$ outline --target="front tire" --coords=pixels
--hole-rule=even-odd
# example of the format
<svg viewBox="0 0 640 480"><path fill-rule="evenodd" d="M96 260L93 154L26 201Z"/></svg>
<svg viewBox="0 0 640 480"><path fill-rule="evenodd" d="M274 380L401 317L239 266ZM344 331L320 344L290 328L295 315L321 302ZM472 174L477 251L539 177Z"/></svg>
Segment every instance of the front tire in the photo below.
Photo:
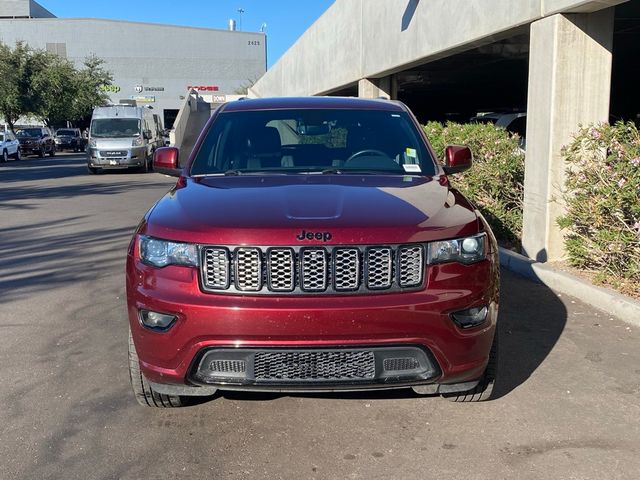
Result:
<svg viewBox="0 0 640 480"><path fill-rule="evenodd" d="M150 169L149 168L149 163L148 159L145 158L145 160L142 166L138 167L138 171L142 173L149 173Z"/></svg>
<svg viewBox="0 0 640 480"><path fill-rule="evenodd" d="M140 368L139 361L130 329L129 330L128 351L129 369L131 384L136 399L139 404L143 406L161 408L174 408L181 407L185 405L183 397L171 395L160 394L154 391L142 374Z"/></svg>
<svg viewBox="0 0 640 480"><path fill-rule="evenodd" d="M56 148L55 146L51 148L49 154L50 157L54 157L56 153Z"/></svg>
<svg viewBox="0 0 640 480"><path fill-rule="evenodd" d="M0 159L2 163L6 163L8 160L8 152L6 149L2 151L2 155L0 158Z"/></svg>
<svg viewBox="0 0 640 480"><path fill-rule="evenodd" d="M38 157L40 158L44 158L45 156L45 148L46 147L42 146L39 151L38 153Z"/></svg>
<svg viewBox="0 0 640 480"><path fill-rule="evenodd" d="M15 160L20 161L22 158L21 153L19 147L16 151L15 156L14 155Z"/></svg>
<svg viewBox="0 0 640 480"><path fill-rule="evenodd" d="M478 402L491 400L497 376L499 353L499 345L498 330L496 329L487 367L480 381L476 387L469 391L443 394L442 396L448 400L454 402Z"/></svg>

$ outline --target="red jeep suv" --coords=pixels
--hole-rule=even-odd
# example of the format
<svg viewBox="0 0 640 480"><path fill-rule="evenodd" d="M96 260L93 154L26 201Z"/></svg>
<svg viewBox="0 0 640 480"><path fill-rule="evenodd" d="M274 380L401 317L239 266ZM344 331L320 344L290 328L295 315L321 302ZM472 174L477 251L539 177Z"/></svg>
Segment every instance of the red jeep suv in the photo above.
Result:
<svg viewBox="0 0 640 480"><path fill-rule="evenodd" d="M139 404L158 407L181 407L190 396L209 396L220 390L303 392L411 388L419 394L439 394L457 401L484 400L490 396L496 375L499 266L495 238L481 213L450 184L448 176L471 167L472 156L468 147L448 146L442 167L415 118L403 104L395 101L313 97L246 100L225 104L215 111L181 171L176 148L160 148L153 159L156 170L180 174L176 185L146 213L129 246L126 281L130 330L129 363L132 386Z"/></svg>

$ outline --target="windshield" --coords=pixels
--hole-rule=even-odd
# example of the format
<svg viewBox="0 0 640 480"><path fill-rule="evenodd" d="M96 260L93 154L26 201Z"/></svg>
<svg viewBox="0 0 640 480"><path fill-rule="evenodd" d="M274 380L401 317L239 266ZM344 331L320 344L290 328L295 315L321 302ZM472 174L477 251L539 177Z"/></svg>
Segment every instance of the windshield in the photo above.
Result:
<svg viewBox="0 0 640 480"><path fill-rule="evenodd" d="M197 176L221 174L264 173L374 173L435 175L435 164L409 116L403 112L345 109L294 109L290 110L248 111L221 113L210 129L192 165L191 175Z"/></svg>
<svg viewBox="0 0 640 480"><path fill-rule="evenodd" d="M59 130L56 133L57 136L75 136L75 134L74 130L61 130L63 129Z"/></svg>
<svg viewBox="0 0 640 480"><path fill-rule="evenodd" d="M36 128L26 128L28 129L23 129L18 131L16 135L19 137L40 137L42 136L42 132L40 129Z"/></svg>
<svg viewBox="0 0 640 480"><path fill-rule="evenodd" d="M0 142L4 142L4 134L2 133L0 133Z"/></svg>
<svg viewBox="0 0 640 480"><path fill-rule="evenodd" d="M114 138L134 137L140 135L140 120L133 118L111 118L107 119L96 119L91 122L91 136L95 137Z"/></svg>

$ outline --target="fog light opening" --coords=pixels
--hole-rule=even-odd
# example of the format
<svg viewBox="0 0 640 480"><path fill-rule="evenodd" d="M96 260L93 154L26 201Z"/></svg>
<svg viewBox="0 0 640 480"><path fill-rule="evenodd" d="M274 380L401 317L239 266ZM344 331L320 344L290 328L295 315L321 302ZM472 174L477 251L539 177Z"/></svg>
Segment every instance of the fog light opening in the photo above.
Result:
<svg viewBox="0 0 640 480"><path fill-rule="evenodd" d="M164 331L171 327L177 318L176 316L152 311L144 310L140 310L140 319L142 324L146 327L155 330Z"/></svg>
<svg viewBox="0 0 640 480"><path fill-rule="evenodd" d="M488 314L488 308L485 306L479 306L451 313L451 318L459 328L466 329L478 326L485 322Z"/></svg>

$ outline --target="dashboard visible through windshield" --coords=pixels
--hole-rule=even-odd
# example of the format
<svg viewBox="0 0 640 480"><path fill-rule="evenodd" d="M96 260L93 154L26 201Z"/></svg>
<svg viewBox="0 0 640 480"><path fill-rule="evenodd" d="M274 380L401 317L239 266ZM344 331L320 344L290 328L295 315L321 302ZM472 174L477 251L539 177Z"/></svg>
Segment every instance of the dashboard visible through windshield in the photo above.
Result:
<svg viewBox="0 0 640 480"><path fill-rule="evenodd" d="M140 120L133 118L111 118L107 119L94 119L91 124L91 136L98 138L123 138L134 137L140 135Z"/></svg>
<svg viewBox="0 0 640 480"><path fill-rule="evenodd" d="M192 176L202 176L222 174L267 173L277 174L298 173L348 173L417 174L430 176L435 174L435 164L409 116L405 112L347 109L293 109L289 110L259 110L221 113L214 122L197 154L190 172Z"/></svg>

